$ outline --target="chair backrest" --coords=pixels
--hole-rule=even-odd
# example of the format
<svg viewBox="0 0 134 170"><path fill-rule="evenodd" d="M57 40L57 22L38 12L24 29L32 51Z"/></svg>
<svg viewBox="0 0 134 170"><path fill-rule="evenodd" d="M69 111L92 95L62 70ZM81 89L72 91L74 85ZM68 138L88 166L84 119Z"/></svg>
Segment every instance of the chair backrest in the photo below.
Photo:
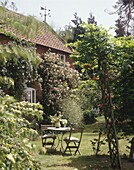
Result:
<svg viewBox="0 0 134 170"><path fill-rule="evenodd" d="M82 137L84 128L82 127L78 127L80 128L71 128L70 135L69 133L69 138L73 137L77 137L79 140L79 144L81 141ZM76 136L76 134L77 134L77 135Z"/></svg>
<svg viewBox="0 0 134 170"><path fill-rule="evenodd" d="M51 124L46 124L48 125L41 124L41 130L47 130L48 127L53 127L53 125Z"/></svg>
<svg viewBox="0 0 134 170"><path fill-rule="evenodd" d="M43 135L45 133L43 132L48 133L48 129L46 128L50 127L54 127L53 126L52 124L46 124L48 125L41 124L41 134Z"/></svg>

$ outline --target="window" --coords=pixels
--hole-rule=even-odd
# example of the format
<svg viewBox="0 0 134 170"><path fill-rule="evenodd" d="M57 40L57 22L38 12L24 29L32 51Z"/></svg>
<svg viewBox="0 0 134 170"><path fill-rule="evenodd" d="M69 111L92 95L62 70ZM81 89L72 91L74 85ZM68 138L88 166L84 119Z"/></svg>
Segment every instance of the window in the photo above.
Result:
<svg viewBox="0 0 134 170"><path fill-rule="evenodd" d="M66 62L66 56L61 54L60 53L60 57L61 61Z"/></svg>
<svg viewBox="0 0 134 170"><path fill-rule="evenodd" d="M31 103L36 103L36 90L34 88L28 87L27 87L24 92L25 92L25 101L27 101Z"/></svg>

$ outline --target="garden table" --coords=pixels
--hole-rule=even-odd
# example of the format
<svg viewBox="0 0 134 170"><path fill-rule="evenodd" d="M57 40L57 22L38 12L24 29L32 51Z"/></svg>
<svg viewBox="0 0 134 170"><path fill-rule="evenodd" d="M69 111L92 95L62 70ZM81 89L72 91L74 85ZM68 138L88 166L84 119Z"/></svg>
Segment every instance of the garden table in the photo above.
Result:
<svg viewBox="0 0 134 170"><path fill-rule="evenodd" d="M53 133L57 134L58 138L58 142L56 147L54 148L57 148L60 144L60 151L63 151L64 150L62 140L63 142L63 137L65 133L70 132L71 128L69 127L58 127L60 128L54 127L48 127L47 129L50 131L55 132Z"/></svg>

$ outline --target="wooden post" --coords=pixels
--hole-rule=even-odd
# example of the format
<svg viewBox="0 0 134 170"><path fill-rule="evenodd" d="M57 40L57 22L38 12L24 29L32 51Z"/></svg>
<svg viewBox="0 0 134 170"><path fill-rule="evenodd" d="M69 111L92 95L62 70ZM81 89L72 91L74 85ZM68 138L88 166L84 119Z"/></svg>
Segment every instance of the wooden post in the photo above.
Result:
<svg viewBox="0 0 134 170"><path fill-rule="evenodd" d="M130 161L134 162L134 156L133 158L134 154L134 136L131 141L131 145L129 158Z"/></svg>
<svg viewBox="0 0 134 170"><path fill-rule="evenodd" d="M115 121L113 109L113 105L111 95L111 93L109 79L106 68L107 68L106 64L106 62L104 66L102 66L103 73L100 76L100 80L102 95L103 109L102 107L104 114L106 126L106 129L108 144L112 167L117 167L121 170L122 170L121 157L120 159L119 147L117 134L115 125Z"/></svg>

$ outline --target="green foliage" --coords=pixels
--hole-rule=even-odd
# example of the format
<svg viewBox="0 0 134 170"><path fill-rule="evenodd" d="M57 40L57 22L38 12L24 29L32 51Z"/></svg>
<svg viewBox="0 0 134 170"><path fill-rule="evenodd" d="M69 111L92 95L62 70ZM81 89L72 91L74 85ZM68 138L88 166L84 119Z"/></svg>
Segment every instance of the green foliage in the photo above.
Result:
<svg viewBox="0 0 134 170"><path fill-rule="evenodd" d="M70 21L72 21L74 25L75 26L69 25L65 26L65 30L59 32L60 36L64 38L63 39L67 41L68 43L73 42L75 42L78 38L79 40L79 35L80 33L84 33L85 30L84 29L81 25L82 23L82 19L79 17L78 16L76 12L74 15L74 19Z"/></svg>
<svg viewBox="0 0 134 170"><path fill-rule="evenodd" d="M60 36L61 37L68 43L72 42L73 40L73 30L71 29L73 29L71 25L66 25L65 28L65 30L59 30L58 33Z"/></svg>
<svg viewBox="0 0 134 170"><path fill-rule="evenodd" d="M77 13L74 14L74 19L71 20L73 24L74 25L70 24L65 26L64 30L60 30L59 33L60 36L68 43L74 42L81 39L82 38L78 35L86 33L85 32L85 28L82 27L82 23L83 23L82 19L77 15ZM88 18L87 20L88 24L93 24L97 25L97 21L96 23L95 18L92 14L93 13L90 13Z"/></svg>
<svg viewBox="0 0 134 170"><path fill-rule="evenodd" d="M87 23L82 26L86 29L85 34L80 35L81 39L77 41L73 44L74 52L73 57L79 67L79 70L83 73L87 72L85 73L89 76L86 77L93 78L93 80L97 82L99 88L100 87L102 97L101 101L100 106L104 114L106 122L107 134L110 157L112 158L111 165L121 167L121 161L119 153L118 140L115 124L114 112L116 109L116 113L119 116L116 116L118 124L122 123L121 124L120 129L124 131L124 127L128 127L128 125L133 129L134 122L133 109L133 85L130 84L133 82L133 57L134 53L133 49L133 42L134 42L131 38L117 39L109 36L107 30L101 27L98 27L93 24L88 25ZM122 126L123 120L127 125L127 126ZM118 100L113 100L117 97ZM130 133L130 128L128 132ZM117 155L114 153L118 153ZM99 146L99 141L98 144Z"/></svg>
<svg viewBox="0 0 134 170"><path fill-rule="evenodd" d="M64 117L68 120L68 124L70 124L70 126L76 126L76 127L84 125L83 124L83 112L81 108L81 106L79 100L81 99L77 98L77 96L76 95L73 95L69 96L63 100L62 105L62 110Z"/></svg>
<svg viewBox="0 0 134 170"><path fill-rule="evenodd" d="M87 23L83 24L83 26L86 30L86 33L84 34L80 34L81 38L81 40L77 41L73 44L72 45L74 48L75 49L73 54L72 57L76 62L76 64L77 64L83 68L85 63L88 63L89 65L89 69L92 74L96 72L98 69L98 60L105 60L111 51L113 49L110 49L110 43L108 42L108 38L110 38L110 37L107 32L108 31L103 28L98 26L98 27L93 24L86 24Z"/></svg>
<svg viewBox="0 0 134 170"><path fill-rule="evenodd" d="M19 115L21 111L22 118L23 117L30 122L31 126L30 124L30 127L37 130L38 128L38 123L44 118L42 117L43 113L42 109L43 109L42 105L41 105L38 103L31 103L24 101L20 102L17 102L10 104L10 108L9 111L17 115L18 113Z"/></svg>
<svg viewBox="0 0 134 170"><path fill-rule="evenodd" d="M93 107L96 107L97 108L99 103L100 103L101 98L100 87L99 89L97 84L96 81L92 80L92 78L90 78L87 80L81 81L80 85L78 89L78 95L80 99L81 106L83 110L92 110Z"/></svg>
<svg viewBox="0 0 134 170"><path fill-rule="evenodd" d="M41 118L42 116L42 111L38 111L42 108L39 104L31 104L31 108L29 103L22 102L20 103L16 102L14 98L9 96L5 96L4 98L0 96L0 169L8 169L12 170L23 169L40 169L39 164L33 157L32 155L32 151L34 146L30 143L30 140L38 136L38 135L37 131L36 131L31 128L30 129L31 123L29 121L24 118L24 115L30 114L34 117ZM35 114L34 116L34 112L35 110ZM29 108L26 107L28 106Z"/></svg>
<svg viewBox="0 0 134 170"><path fill-rule="evenodd" d="M6 89L10 89L9 88L14 86L14 82L12 78L4 76L0 76L0 85L1 89L5 91Z"/></svg>
<svg viewBox="0 0 134 170"><path fill-rule="evenodd" d="M116 40L116 45L115 49L116 57L119 64L118 65L118 73L114 81L114 102L116 106L115 108L116 116L117 116L120 129L121 129L127 133L133 132L134 128L134 114L133 116L134 109L133 104L134 92L133 94L134 84L132 83L134 80L134 69L133 71L134 63L134 56L133 58L134 52L134 40L129 37L125 38L120 38ZM118 54L117 52L118 50Z"/></svg>
<svg viewBox="0 0 134 170"><path fill-rule="evenodd" d="M65 97L70 95L73 91L75 89L78 87L80 78L78 72L70 67L70 66L65 63L61 62L61 61L57 55L52 53L47 53L43 58L43 62L39 65L38 72L40 75L42 79L42 83L41 81L43 93L43 97L41 102L44 107L44 111L47 115L49 118L49 115L53 115L62 110L61 105L61 104L63 100Z"/></svg>
<svg viewBox="0 0 134 170"><path fill-rule="evenodd" d="M22 33L20 34L28 38L34 38L34 37L36 34L39 28L40 22L35 19L34 17L30 16L24 17L23 15L15 13L16 12L10 11L4 7L1 7L0 5L1 25L2 23L2 32L4 32L4 33L9 35L15 38L14 33ZM8 32L8 28L10 28L11 27L14 31L12 32Z"/></svg>
<svg viewBox="0 0 134 170"><path fill-rule="evenodd" d="M96 121L96 116L93 111L89 110L85 110L83 113L84 123L86 124L95 123Z"/></svg>
<svg viewBox="0 0 134 170"><path fill-rule="evenodd" d="M100 94L98 97L96 95L92 95L93 98L97 97L98 99L97 101L102 103L106 102L104 107L102 110L106 108L107 102L112 99L115 106L115 111L120 127L123 131L129 127L129 131L132 131L134 123L133 122L134 118L133 113L133 74L133 68L134 42L131 37L114 38L108 34L107 30L101 27L96 26L92 24L85 24L82 26L86 29L86 33L81 35L82 39L77 41L73 44L74 49L74 53L72 56L76 63L78 65L83 76L83 80L89 79L89 81L95 81L98 85L96 85L96 89L98 88L97 94ZM106 81L105 85L109 83L109 88L111 92L111 96L108 95L107 92L101 96L100 91L101 91L101 82L103 82ZM125 126L122 126L122 122L126 124ZM101 97L103 100L101 101Z"/></svg>
<svg viewBox="0 0 134 170"><path fill-rule="evenodd" d="M82 26L86 29L85 34L81 34L81 40L76 41L73 45L74 51L72 57L75 61L75 65L78 65L79 70L82 74L83 82L81 86L82 92L87 92L86 96L90 104L88 105L91 107L84 110L90 110L94 107L98 108L99 103L103 102L102 101L102 94L101 92L102 88L101 83L103 78L105 81L105 76L109 76L107 70L111 68L111 61L113 49L112 44L109 40L110 39L110 35L108 35L108 31L103 28L99 26L97 26L93 24L86 24L86 23Z"/></svg>
<svg viewBox="0 0 134 170"><path fill-rule="evenodd" d="M38 66L41 61L41 59L36 53L35 48L31 46L23 47L22 45L18 45L15 43L10 43L12 44L4 45L0 45L0 75L3 77L8 77L8 81L11 80L14 82L14 88L13 86L7 89L7 85L5 88L3 85L3 90L7 93L14 96L18 99L21 97L24 89L24 83L28 83L36 79L37 75L37 71L36 71ZM11 84L10 82L9 86Z"/></svg>

